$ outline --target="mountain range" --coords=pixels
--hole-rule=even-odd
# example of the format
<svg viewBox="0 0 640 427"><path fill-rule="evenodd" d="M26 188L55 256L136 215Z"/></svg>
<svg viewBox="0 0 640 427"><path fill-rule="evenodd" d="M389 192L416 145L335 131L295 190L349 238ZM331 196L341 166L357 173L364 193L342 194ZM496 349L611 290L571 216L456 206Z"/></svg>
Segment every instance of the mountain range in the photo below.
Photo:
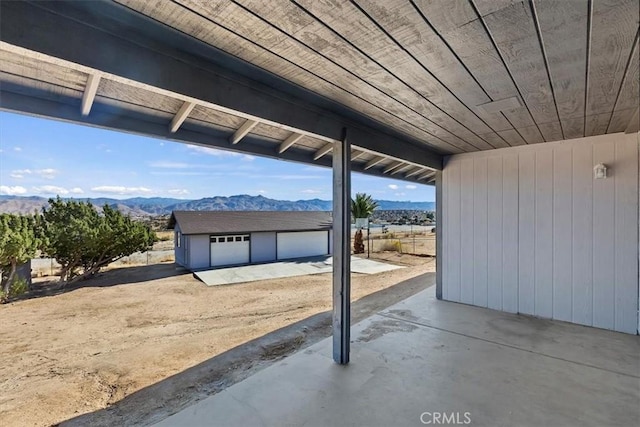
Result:
<svg viewBox="0 0 640 427"><path fill-rule="evenodd" d="M270 199L262 196L236 195L228 197L218 196L193 200L154 197L150 198L137 197L122 200L107 198L76 198L76 200L89 201L97 207L107 204L118 209L124 213L136 217L167 215L176 210L239 210L290 211L329 211L333 208L331 201L316 199L291 201ZM24 197L20 196L0 196L0 213L20 213L24 214L39 211L48 204L48 198L33 196ZM387 201L378 199L379 210L435 210L435 202Z"/></svg>

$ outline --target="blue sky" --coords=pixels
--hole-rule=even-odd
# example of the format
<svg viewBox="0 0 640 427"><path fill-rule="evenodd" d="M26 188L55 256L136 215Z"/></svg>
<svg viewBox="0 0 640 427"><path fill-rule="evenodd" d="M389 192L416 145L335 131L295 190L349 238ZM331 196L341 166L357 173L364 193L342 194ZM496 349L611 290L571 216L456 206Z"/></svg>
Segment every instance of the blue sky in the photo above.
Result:
<svg viewBox="0 0 640 427"><path fill-rule="evenodd" d="M122 198L137 197L167 197L187 199L241 194L258 195L281 200L318 199L331 200L331 169L193 146L185 144L20 115L0 112L0 194L26 196L101 197ZM352 177L352 191L370 193L376 199L391 200L434 201L435 195L433 187L354 173Z"/></svg>

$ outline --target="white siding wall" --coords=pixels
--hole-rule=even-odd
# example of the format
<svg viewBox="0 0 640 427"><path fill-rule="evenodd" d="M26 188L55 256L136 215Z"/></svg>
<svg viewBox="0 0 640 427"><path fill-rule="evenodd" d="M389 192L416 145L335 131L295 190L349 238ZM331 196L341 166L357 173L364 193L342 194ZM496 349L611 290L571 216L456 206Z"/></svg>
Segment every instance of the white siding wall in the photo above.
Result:
<svg viewBox="0 0 640 427"><path fill-rule="evenodd" d="M175 262L179 265L184 267L188 267L185 259L186 248L185 247L185 236L183 236L181 232L178 224L176 224L174 231L174 250Z"/></svg>
<svg viewBox="0 0 640 427"><path fill-rule="evenodd" d="M210 240L209 235L190 235L186 236L188 241L188 261L190 269L202 269L210 267Z"/></svg>
<svg viewBox="0 0 640 427"><path fill-rule="evenodd" d="M617 134L452 156L447 159L443 173L443 299L511 312L517 312L631 333L638 331L638 227L639 223L638 200L638 135ZM602 180L593 180L593 166L604 162L609 168L609 178Z"/></svg>
<svg viewBox="0 0 640 427"><path fill-rule="evenodd" d="M251 262L267 262L276 260L276 232L257 232L251 234Z"/></svg>

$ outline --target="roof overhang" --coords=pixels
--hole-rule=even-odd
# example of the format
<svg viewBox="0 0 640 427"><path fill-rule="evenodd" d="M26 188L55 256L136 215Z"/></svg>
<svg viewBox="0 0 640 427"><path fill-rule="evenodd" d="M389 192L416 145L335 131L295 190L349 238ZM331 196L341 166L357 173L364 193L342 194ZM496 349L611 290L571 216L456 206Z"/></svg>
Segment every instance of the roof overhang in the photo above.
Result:
<svg viewBox="0 0 640 427"><path fill-rule="evenodd" d="M2 2L0 17L0 51L4 58L19 58L20 66L1 65L0 109L88 125L322 166L331 166L331 143L341 138L343 128L348 128L348 137L355 150L352 171L387 177L384 171L389 164L399 161L413 169L436 170L442 168L442 154L338 103L296 85L162 24L149 19L113 2L92 2L60 2L52 3ZM425 174L395 174L393 178L426 183ZM188 115L195 106L200 114L212 114L217 120L192 119ZM66 85L61 80L70 75L85 76ZM365 165L380 155L385 160L372 168ZM50 69L59 71L64 78L52 81ZM153 95L145 101L143 94ZM257 124L262 132L255 133Z"/></svg>

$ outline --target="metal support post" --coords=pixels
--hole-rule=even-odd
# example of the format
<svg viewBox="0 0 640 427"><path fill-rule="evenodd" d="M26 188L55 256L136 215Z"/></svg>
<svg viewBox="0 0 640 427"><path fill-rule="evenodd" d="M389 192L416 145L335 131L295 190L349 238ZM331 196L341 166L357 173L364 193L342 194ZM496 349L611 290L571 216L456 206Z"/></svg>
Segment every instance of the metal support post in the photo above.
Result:
<svg viewBox="0 0 640 427"><path fill-rule="evenodd" d="M349 360L350 340L350 265L351 253L350 249L351 197L351 190L350 161L351 149L347 137L347 131L345 127L341 142L334 143L333 152L333 324L333 357L335 362L341 364L348 364Z"/></svg>

